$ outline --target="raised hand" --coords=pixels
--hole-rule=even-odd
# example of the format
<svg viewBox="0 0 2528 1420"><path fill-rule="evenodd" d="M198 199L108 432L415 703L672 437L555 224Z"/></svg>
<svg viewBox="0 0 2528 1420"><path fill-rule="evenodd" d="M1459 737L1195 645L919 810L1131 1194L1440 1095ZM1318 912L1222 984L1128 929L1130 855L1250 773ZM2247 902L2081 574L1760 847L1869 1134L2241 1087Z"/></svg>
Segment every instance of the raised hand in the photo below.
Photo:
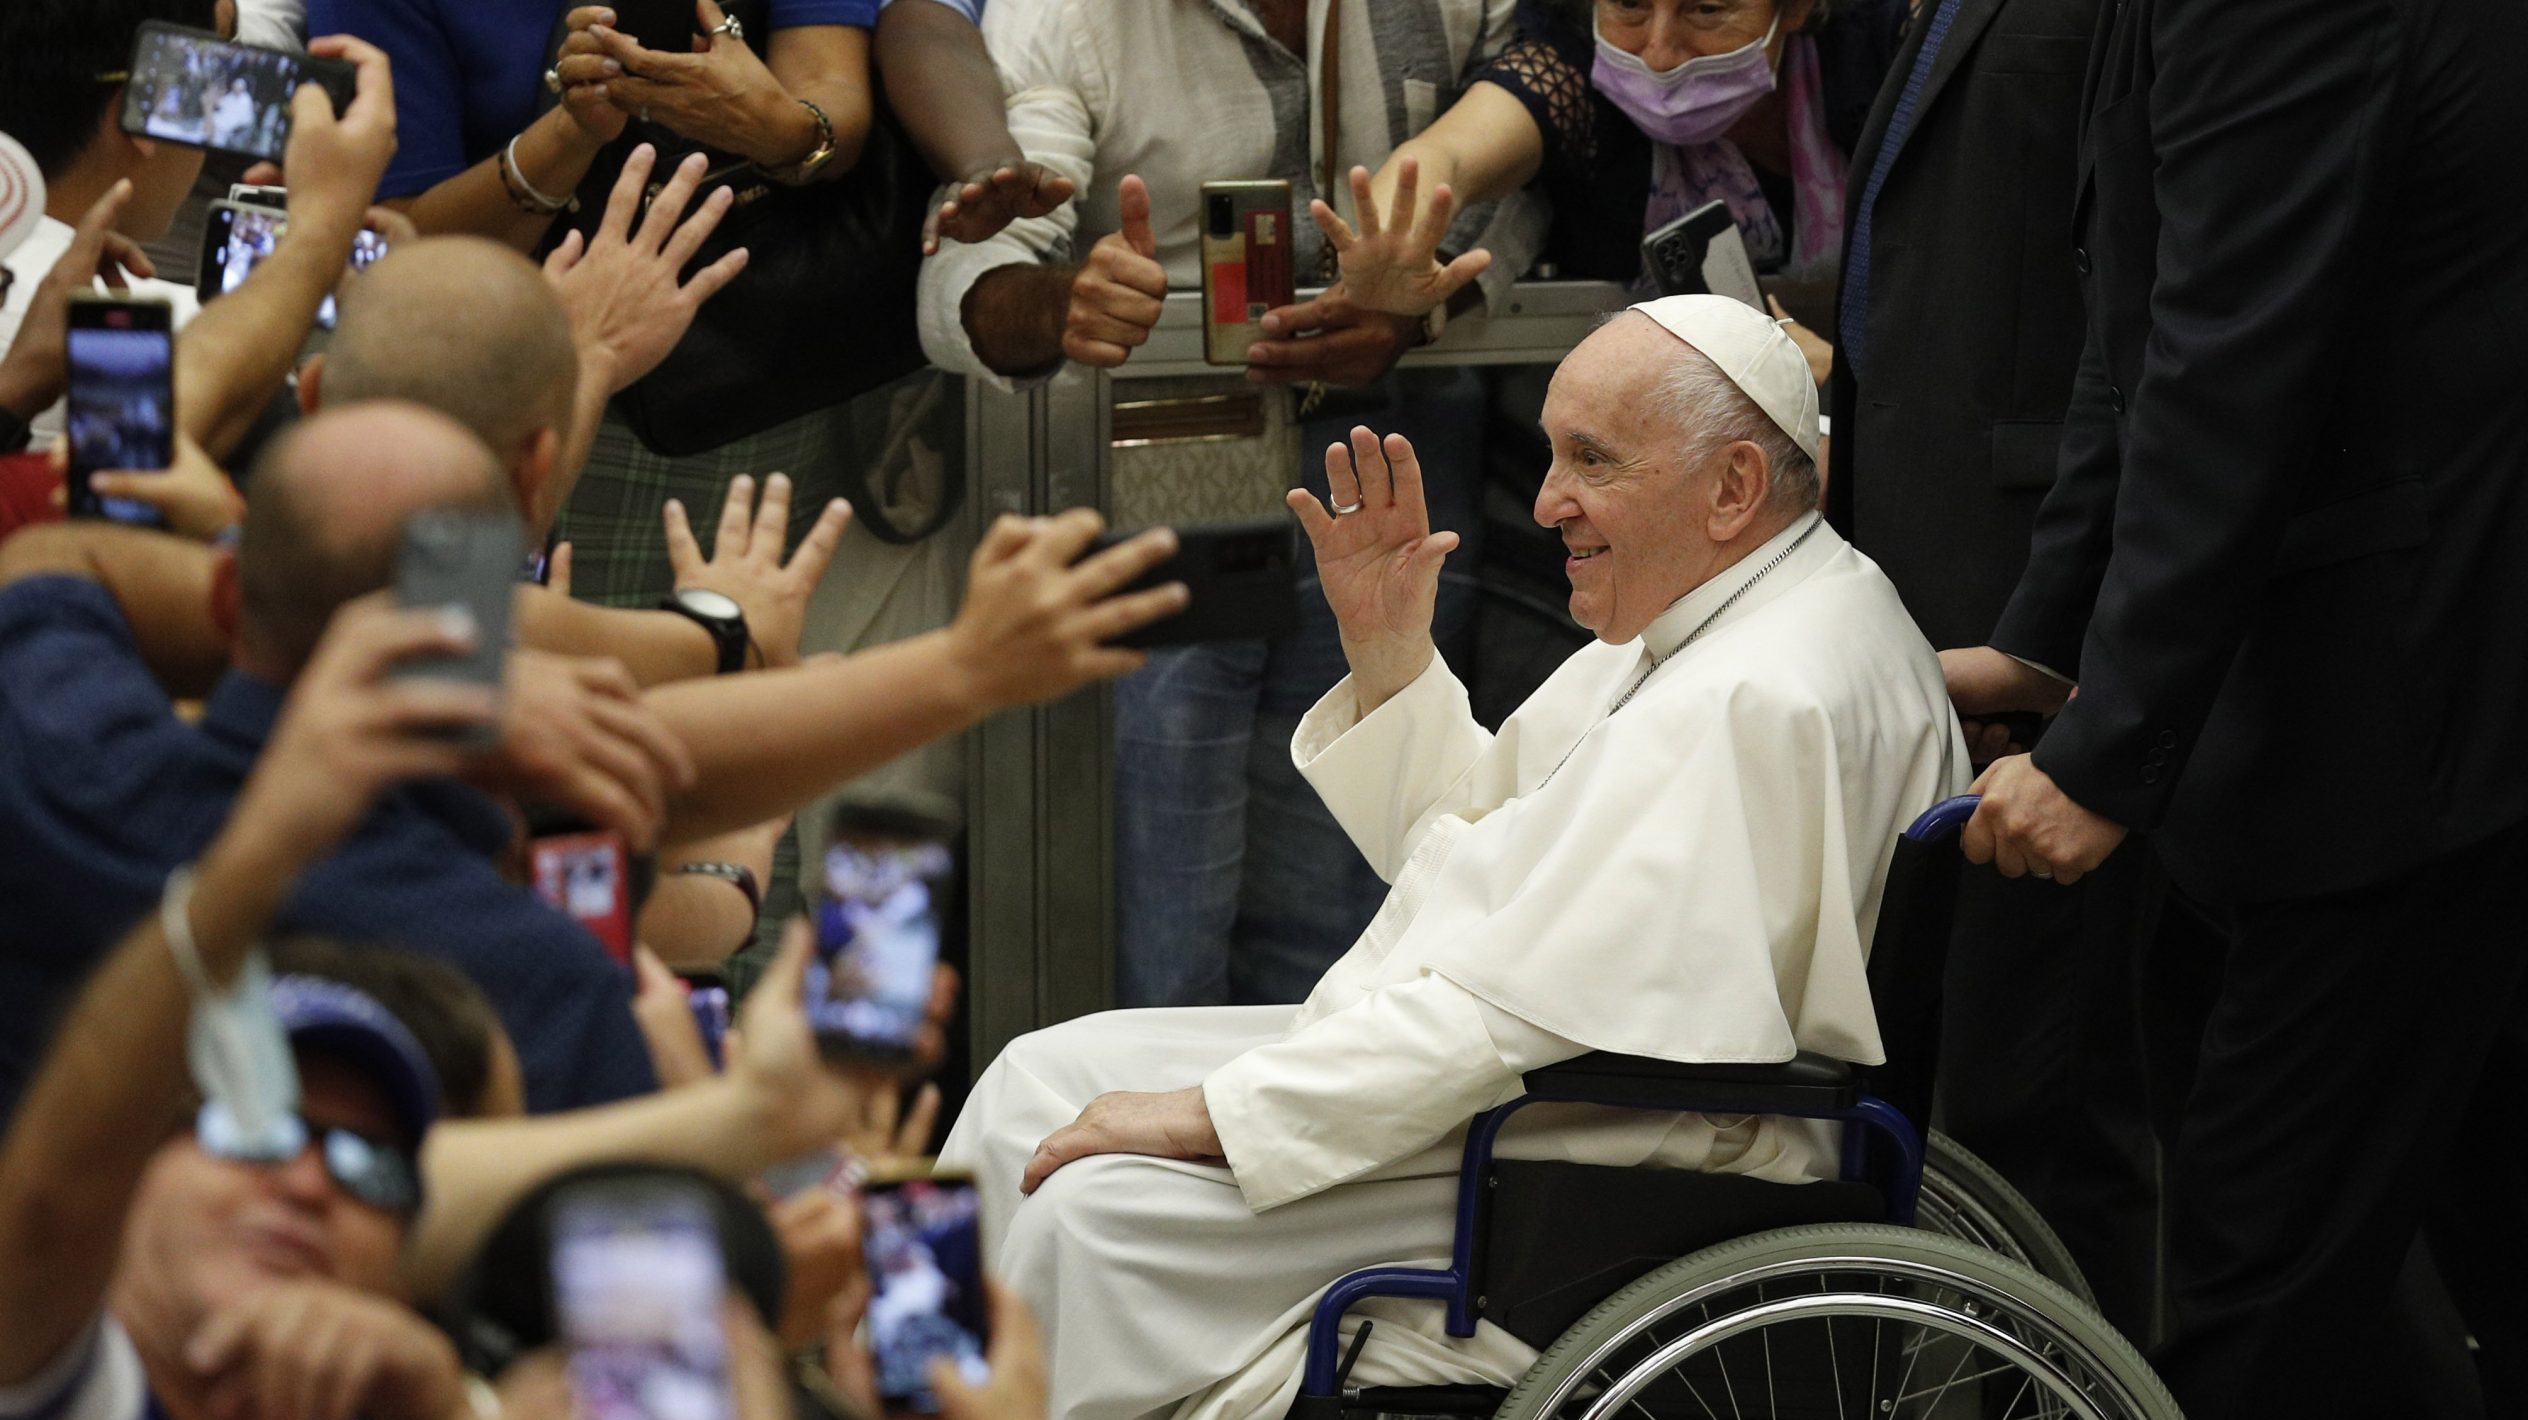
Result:
<svg viewBox="0 0 2528 1420"><path fill-rule="evenodd" d="M713 556L705 560L681 502L671 498L662 511L676 589L707 588L738 602L765 667L796 665L807 606L830 563L850 518L848 502L832 498L785 566L783 559L787 538L792 489L788 476L776 472L764 481L760 501L755 497L756 480L743 474L732 479L717 527Z"/></svg>
<svg viewBox="0 0 2528 1420"><path fill-rule="evenodd" d="M304 83L292 98L292 131L283 158L291 239L314 233L347 245L363 224L396 146L396 113L390 64L383 50L355 37L337 35L311 40L310 54L352 62L356 72L354 99L337 119L329 96L318 86Z"/></svg>
<svg viewBox="0 0 2528 1420"><path fill-rule="evenodd" d="M943 239L971 244L985 241L1018 219L1047 216L1075 194L1073 181L1032 160L1020 160L969 175L926 221L922 238L924 255L936 254Z"/></svg>
<svg viewBox="0 0 2528 1420"><path fill-rule="evenodd" d="M81 218L65 251L32 291L14 340L0 359L0 404L29 420L61 399L67 388L66 338L68 305L72 294L89 290L100 280L117 293L127 289L126 274L153 277L156 268L139 245L112 228L133 191L131 180L123 178L98 197Z"/></svg>
<svg viewBox="0 0 2528 1420"><path fill-rule="evenodd" d="M997 708L1057 698L1083 685L1138 669L1146 654L1106 643L1183 608L1189 593L1182 582L1120 595L1121 589L1176 551L1173 530L1155 528L1101 552L1082 558L1104 523L1093 510L1075 509L1048 520L1002 516L987 530L971 561L964 605L947 631L953 653L984 703Z"/></svg>
<svg viewBox="0 0 2528 1420"><path fill-rule="evenodd" d="M1168 286L1166 272L1158 261L1147 185L1137 176L1127 175L1120 184L1121 228L1097 242L1074 278L1062 338L1063 353L1074 361L1106 369L1123 365L1133 349L1145 343L1162 314Z"/></svg>
<svg viewBox="0 0 2528 1420"><path fill-rule="evenodd" d="M1491 265L1491 253L1478 247L1444 264L1437 259L1438 246L1455 214L1454 193L1445 183L1433 189L1428 206L1417 208L1419 176L1418 160L1408 155L1399 160L1393 203L1383 219L1378 211L1367 168L1354 166L1349 179L1360 224L1355 231L1323 198L1311 199L1310 214L1338 255L1341 277L1352 301L1362 307L1398 315L1418 317L1445 303Z"/></svg>
<svg viewBox="0 0 2528 1420"><path fill-rule="evenodd" d="M641 144L628 157L594 237L585 242L575 230L548 256L543 269L570 317L574 338L584 362L602 362L607 368L609 393L619 391L653 370L675 348L703 304L743 270L750 256L745 247L731 250L687 280L682 274L734 203L730 188L717 188L688 217L686 209L705 174L707 161L700 153L687 156L651 203L636 232L632 226L657 155L649 144Z"/></svg>
<svg viewBox="0 0 2528 1420"><path fill-rule="evenodd" d="M1313 544L1321 584L1338 624L1361 715L1366 714L1421 675L1436 652L1431 633L1440 569L1447 554L1459 545L1456 532L1430 530L1418 459L1408 439L1391 433L1382 442L1367 426L1355 426L1348 444L1329 444L1325 458L1332 508L1304 489L1292 490L1287 499Z"/></svg>

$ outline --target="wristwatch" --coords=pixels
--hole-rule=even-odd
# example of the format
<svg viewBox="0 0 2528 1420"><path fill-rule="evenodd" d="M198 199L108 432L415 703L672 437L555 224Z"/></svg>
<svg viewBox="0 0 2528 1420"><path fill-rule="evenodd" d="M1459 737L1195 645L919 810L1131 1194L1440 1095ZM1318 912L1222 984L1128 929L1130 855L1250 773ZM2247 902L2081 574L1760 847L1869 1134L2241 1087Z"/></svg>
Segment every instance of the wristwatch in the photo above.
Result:
<svg viewBox="0 0 2528 1420"><path fill-rule="evenodd" d="M743 610L738 603L724 594L704 588L689 588L675 591L660 603L660 609L677 613L693 621L711 635L717 651L716 673L724 675L744 668L751 641Z"/></svg>

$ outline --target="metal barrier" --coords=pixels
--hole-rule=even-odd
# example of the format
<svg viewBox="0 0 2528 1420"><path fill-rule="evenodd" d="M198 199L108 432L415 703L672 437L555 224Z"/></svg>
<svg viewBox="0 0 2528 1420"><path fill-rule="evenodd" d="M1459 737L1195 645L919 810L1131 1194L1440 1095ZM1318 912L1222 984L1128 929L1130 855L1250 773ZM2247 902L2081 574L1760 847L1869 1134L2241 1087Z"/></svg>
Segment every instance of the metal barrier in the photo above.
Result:
<svg viewBox="0 0 2528 1420"><path fill-rule="evenodd" d="M1009 1040L1029 1030L1106 1008L1112 1001L1112 774L1107 694L1099 690L1034 710L998 715L968 738L970 1013L975 1061L988 1061ZM1110 413L1116 375L1067 364L1055 379L1016 395L969 383L966 411L970 506L985 520L1000 513L1037 514L1078 506L1109 507ZM1404 356L1402 366L1554 364L1629 296L1620 286L1596 282L1522 282L1491 313L1452 322L1438 342ZM1225 373L1202 358L1200 293L1171 293L1158 328L1121 373L1122 381Z"/></svg>

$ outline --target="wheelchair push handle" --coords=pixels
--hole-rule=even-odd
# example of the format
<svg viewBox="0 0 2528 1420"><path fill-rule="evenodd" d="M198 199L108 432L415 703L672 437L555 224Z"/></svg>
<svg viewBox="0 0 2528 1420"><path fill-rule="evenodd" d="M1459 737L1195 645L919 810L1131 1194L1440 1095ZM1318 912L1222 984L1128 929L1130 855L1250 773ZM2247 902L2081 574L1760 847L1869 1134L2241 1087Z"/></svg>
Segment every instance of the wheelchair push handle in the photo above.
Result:
<svg viewBox="0 0 2528 1420"><path fill-rule="evenodd" d="M1981 795L1963 794L1944 800L1923 811L1903 832L1903 837L1919 842L1931 843L1951 841L1958 835L1980 805Z"/></svg>

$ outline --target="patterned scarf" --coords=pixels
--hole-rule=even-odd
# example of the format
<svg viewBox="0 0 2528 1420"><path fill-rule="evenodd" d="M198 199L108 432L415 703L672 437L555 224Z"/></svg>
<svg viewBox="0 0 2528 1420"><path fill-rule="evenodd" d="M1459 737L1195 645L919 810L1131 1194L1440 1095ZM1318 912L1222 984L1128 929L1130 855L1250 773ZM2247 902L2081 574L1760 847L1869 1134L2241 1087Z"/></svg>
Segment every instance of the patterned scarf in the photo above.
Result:
<svg viewBox="0 0 2528 1420"><path fill-rule="evenodd" d="M1813 37L1797 33L1784 42L1784 110L1789 131L1796 239L1788 235L1743 152L1726 138L1688 148L1653 143L1652 184L1643 217L1646 234L1715 200L1727 201L1754 266L1803 282L1832 280L1838 268L1843 234L1846 161L1827 133L1822 80ZM1647 271L1634 283L1637 292L1657 294Z"/></svg>

